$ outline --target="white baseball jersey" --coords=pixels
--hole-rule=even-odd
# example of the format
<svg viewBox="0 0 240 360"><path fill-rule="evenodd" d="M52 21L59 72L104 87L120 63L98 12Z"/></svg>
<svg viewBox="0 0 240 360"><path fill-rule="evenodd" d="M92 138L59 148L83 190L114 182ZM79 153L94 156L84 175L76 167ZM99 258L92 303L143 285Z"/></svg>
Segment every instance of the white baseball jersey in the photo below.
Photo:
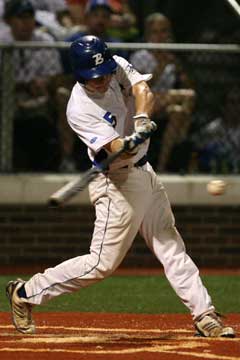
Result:
<svg viewBox="0 0 240 360"><path fill-rule="evenodd" d="M153 76L150 74L143 75L137 72L128 61L123 58L118 56L114 56L114 60L118 63L116 73L112 78L108 91L103 94L93 94L88 92L83 85L76 83L73 89L67 108L67 118L70 126L77 134L83 142L87 145L89 156L92 162L96 163L96 155L101 150L103 146L120 136L123 137L132 133L134 129L134 122L132 118L135 114L133 97L130 93L131 86L141 81L147 81ZM140 159L146 154L150 141L146 141L140 148L137 154L129 160L124 160L118 159L111 165L111 169L124 166L130 162L136 163Z"/></svg>

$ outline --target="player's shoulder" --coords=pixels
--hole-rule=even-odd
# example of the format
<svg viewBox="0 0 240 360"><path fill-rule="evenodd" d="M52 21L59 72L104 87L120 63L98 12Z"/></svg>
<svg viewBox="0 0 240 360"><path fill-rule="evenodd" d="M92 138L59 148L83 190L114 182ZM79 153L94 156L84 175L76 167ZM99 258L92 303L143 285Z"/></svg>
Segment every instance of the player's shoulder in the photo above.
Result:
<svg viewBox="0 0 240 360"><path fill-rule="evenodd" d="M70 97L68 102L67 109L67 114L72 114L76 113L81 114L79 113L84 113L85 111L88 107L87 105L89 102L88 98L86 94L81 85L77 82L76 82L72 89ZM84 105L84 106L81 105L85 104Z"/></svg>
<svg viewBox="0 0 240 360"><path fill-rule="evenodd" d="M70 99L68 100L74 100L72 99L77 98L80 102L84 99L81 97L85 97L85 92L83 90L81 85L77 82L76 82L72 88L71 94L70 95Z"/></svg>

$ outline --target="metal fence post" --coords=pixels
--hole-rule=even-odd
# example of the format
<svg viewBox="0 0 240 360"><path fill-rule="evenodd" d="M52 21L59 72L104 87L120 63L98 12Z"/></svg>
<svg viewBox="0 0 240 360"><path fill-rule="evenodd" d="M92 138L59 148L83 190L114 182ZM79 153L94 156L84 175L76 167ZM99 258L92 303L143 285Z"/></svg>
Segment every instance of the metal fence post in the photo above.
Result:
<svg viewBox="0 0 240 360"><path fill-rule="evenodd" d="M12 59L13 49L11 46L6 48L2 49L1 64L1 75L2 79L1 88L1 105L0 128L0 172L12 172L12 164L13 142L13 120L15 109L15 104L14 97L15 89L14 68Z"/></svg>

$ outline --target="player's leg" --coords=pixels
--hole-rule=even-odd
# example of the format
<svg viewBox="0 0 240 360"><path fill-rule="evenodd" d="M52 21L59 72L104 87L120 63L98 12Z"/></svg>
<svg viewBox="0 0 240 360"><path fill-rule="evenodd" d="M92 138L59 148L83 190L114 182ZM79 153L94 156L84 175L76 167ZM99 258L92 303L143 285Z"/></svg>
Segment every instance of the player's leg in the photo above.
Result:
<svg viewBox="0 0 240 360"><path fill-rule="evenodd" d="M149 200L149 194L145 191L140 199L131 189L136 189L137 185L131 177L127 175L127 168L126 171L118 172L108 178L101 175L90 184L90 197L95 206L96 216L93 235L89 254L70 259L60 264L53 268L48 269L42 274L35 274L25 285L27 297L32 304L41 304L48 300L61 294L76 291L81 288L92 284L110 275L120 264L130 247L136 235L144 215L144 206ZM121 186L121 192L117 189Z"/></svg>
<svg viewBox="0 0 240 360"><path fill-rule="evenodd" d="M148 209L140 229L140 233L144 238L147 244L162 264L167 278L178 295L194 316L198 316L205 311L213 308L210 297L205 289L199 276L199 270L193 262L191 258L187 255L184 243L181 236L175 226L175 220L165 191L162 185L157 178L153 176L154 181L152 203L151 207Z"/></svg>
<svg viewBox="0 0 240 360"><path fill-rule="evenodd" d="M144 192L142 198L135 196L135 192L129 189L136 189L137 184L131 176L127 177L127 170L116 174L115 179L106 178L102 175L91 183L90 188L90 196L96 208L96 218L93 236L89 254L73 258L62 263L53 268L49 268L43 273L36 274L25 283L19 281L9 283L7 291L10 299L15 325L19 331L30 333L34 332L34 326L31 319L31 309L29 305L41 304L59 295L66 293L73 292L97 282L110 275L120 264L129 249L142 221L144 214L144 206L147 202L150 194ZM133 211L133 205L137 207L138 211ZM19 318L18 314L20 307L22 310ZM122 187L120 192L117 187ZM142 187L142 181L138 182Z"/></svg>
<svg viewBox="0 0 240 360"><path fill-rule="evenodd" d="M167 278L175 291L185 305L189 308L194 320L197 324L198 320L202 318L202 314L215 314L215 309L207 290L203 284L199 275L199 270L192 260L186 252L185 246L181 236L175 226L175 221L165 190L157 177L153 172L152 176L153 180L153 192L151 205L147 210L140 231L150 248L162 264ZM231 328L224 328L220 326L218 321L210 317L208 323L215 328L220 336L232 336L234 332ZM208 336L208 332L205 332L204 336Z"/></svg>

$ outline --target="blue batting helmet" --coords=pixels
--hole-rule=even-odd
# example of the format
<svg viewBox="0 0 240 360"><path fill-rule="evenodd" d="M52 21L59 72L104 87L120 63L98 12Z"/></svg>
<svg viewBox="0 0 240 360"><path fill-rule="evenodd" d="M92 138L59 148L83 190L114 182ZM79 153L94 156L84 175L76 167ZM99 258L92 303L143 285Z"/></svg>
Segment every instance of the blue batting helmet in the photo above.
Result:
<svg viewBox="0 0 240 360"><path fill-rule="evenodd" d="M113 73L116 69L117 65L104 41L95 36L90 35L86 35L79 38L72 43L70 47L70 56L72 64L74 74L77 81L82 82L109 74Z"/></svg>

